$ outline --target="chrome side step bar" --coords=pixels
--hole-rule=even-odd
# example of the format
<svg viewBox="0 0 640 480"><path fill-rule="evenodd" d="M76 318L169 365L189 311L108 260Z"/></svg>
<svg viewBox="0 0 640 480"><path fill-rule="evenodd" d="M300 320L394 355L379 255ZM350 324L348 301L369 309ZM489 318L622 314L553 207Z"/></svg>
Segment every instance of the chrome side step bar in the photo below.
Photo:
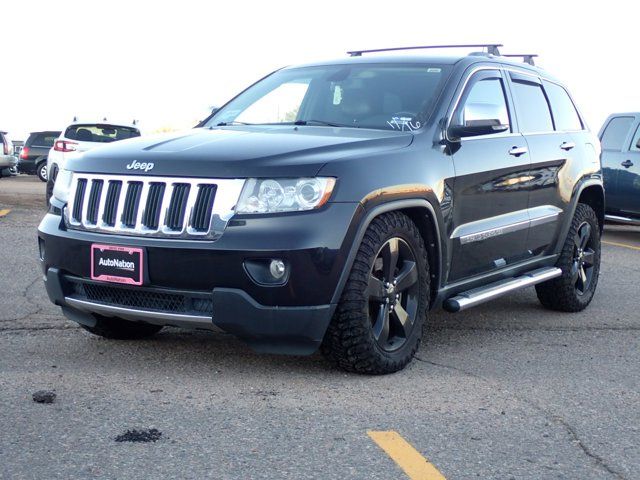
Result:
<svg viewBox="0 0 640 480"><path fill-rule="evenodd" d="M561 269L554 267L546 267L531 271L521 276L498 281L491 284L464 292L448 299L444 302L443 307L446 311L453 312L457 312L485 302L501 296L513 291L528 287L563 275Z"/></svg>
<svg viewBox="0 0 640 480"><path fill-rule="evenodd" d="M611 215L605 215L605 220L608 221L622 224L635 225L637 226L640 225L640 219L635 219L626 217Z"/></svg>

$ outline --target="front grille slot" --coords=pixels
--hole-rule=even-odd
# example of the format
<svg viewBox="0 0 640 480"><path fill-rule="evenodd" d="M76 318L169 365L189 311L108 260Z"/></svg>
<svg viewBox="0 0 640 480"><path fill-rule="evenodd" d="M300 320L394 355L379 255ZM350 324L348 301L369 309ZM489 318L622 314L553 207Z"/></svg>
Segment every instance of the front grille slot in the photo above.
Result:
<svg viewBox="0 0 640 480"><path fill-rule="evenodd" d="M76 193L75 195L73 212L72 213L72 217L74 221L79 222L82 220L82 207L84 202L84 198L87 184L87 179L79 179L77 183Z"/></svg>
<svg viewBox="0 0 640 480"><path fill-rule="evenodd" d="M91 224L96 224L98 219L99 202L102 191L103 184L103 180L93 180L89 197L88 205L87 210L87 222Z"/></svg>
<svg viewBox="0 0 640 480"><path fill-rule="evenodd" d="M173 230L181 230L183 227L186 207L190 188L189 184L178 183L174 185L169 206L167 213L167 217L165 222L168 229Z"/></svg>
<svg viewBox="0 0 640 480"><path fill-rule="evenodd" d="M165 190L165 183L152 182L150 185L146 204L143 216L142 223L146 228L153 230L157 230L159 226L159 221L161 210L161 205Z"/></svg>
<svg viewBox="0 0 640 480"><path fill-rule="evenodd" d="M128 189L125 198L124 207L121 220L123 225L129 228L133 228L136 226L136 222L139 205L140 197L142 190L142 182L129 182Z"/></svg>
<svg viewBox="0 0 640 480"><path fill-rule="evenodd" d="M190 222L191 227L194 231L201 232L205 232L209 229L213 205L216 189L216 185L199 185L198 191Z"/></svg>
<svg viewBox="0 0 640 480"><path fill-rule="evenodd" d="M117 208L120 196L122 185L122 181L110 181L107 192L103 216L103 220L104 224L111 227L115 226L117 212Z"/></svg>
<svg viewBox="0 0 640 480"><path fill-rule="evenodd" d="M74 173L71 186L68 205L64 210L64 220L68 228L112 234L187 239L218 239L232 215L244 184L244 179L167 178L155 176L94 174Z"/></svg>

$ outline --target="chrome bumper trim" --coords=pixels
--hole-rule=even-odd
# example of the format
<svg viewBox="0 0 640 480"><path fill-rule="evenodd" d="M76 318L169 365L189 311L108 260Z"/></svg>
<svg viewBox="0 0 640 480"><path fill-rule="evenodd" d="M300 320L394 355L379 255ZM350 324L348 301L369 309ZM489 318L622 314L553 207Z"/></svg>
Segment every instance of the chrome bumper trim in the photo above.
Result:
<svg viewBox="0 0 640 480"><path fill-rule="evenodd" d="M108 316L114 316L128 320L145 322L158 325L169 325L184 328L193 328L220 331L220 329L213 324L212 317L206 316L171 313L138 309L121 307L88 301L70 297L65 297L65 303L69 306L85 312L102 314Z"/></svg>

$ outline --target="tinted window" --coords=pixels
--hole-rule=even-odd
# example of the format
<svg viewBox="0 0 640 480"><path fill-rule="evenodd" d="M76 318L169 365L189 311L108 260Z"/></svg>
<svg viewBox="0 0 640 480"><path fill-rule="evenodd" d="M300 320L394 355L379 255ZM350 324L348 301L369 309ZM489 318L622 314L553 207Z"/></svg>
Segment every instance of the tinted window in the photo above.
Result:
<svg viewBox="0 0 640 480"><path fill-rule="evenodd" d="M370 128L401 131L420 128L429 116L447 75L449 67L445 65L389 65L363 64L359 65L331 65L283 69L269 76L248 89L220 110L207 122L206 126L230 125L234 123L269 124L306 123L313 125L325 123L356 128Z"/></svg>
<svg viewBox="0 0 640 480"><path fill-rule="evenodd" d="M462 102L459 106L454 114L453 123L457 125L473 125L474 122L490 120L495 121L494 123L502 125L510 125L509 117L502 79L495 77L491 77L472 80L464 97Z"/></svg>
<svg viewBox="0 0 640 480"><path fill-rule="evenodd" d="M549 82L544 82L544 87L552 109L553 117L555 124L555 129L561 131L571 131L580 130L583 128L581 120L571 99L563 87Z"/></svg>
<svg viewBox="0 0 640 480"><path fill-rule="evenodd" d="M518 78L513 78L513 93L517 116L520 129L523 133L534 132L546 132L553 131L553 124L551 115L547 101L541 85Z"/></svg>
<svg viewBox="0 0 640 480"><path fill-rule="evenodd" d="M631 150L634 151L640 151L640 126L639 126L635 134L631 144Z"/></svg>
<svg viewBox="0 0 640 480"><path fill-rule="evenodd" d="M26 142L30 145L35 146L41 146L52 147L55 141L59 137L60 132L39 132L41 133L32 134L32 137Z"/></svg>
<svg viewBox="0 0 640 480"><path fill-rule="evenodd" d="M65 132L65 137L71 140L102 143L109 143L115 141L127 139L140 136L139 130L135 128L122 126L117 126L105 124L84 124L80 125L74 125L68 128Z"/></svg>
<svg viewBox="0 0 640 480"><path fill-rule="evenodd" d="M619 151L623 149L623 144L627 137L629 130L634 119L633 117L614 117L607 125L604 131L601 139L602 149L607 150L614 150Z"/></svg>

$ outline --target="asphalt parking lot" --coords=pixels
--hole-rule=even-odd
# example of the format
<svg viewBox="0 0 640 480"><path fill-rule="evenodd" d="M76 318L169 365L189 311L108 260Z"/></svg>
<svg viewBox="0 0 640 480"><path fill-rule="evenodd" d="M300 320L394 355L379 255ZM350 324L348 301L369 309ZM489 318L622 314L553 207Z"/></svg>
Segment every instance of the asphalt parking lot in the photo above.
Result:
<svg viewBox="0 0 640 480"><path fill-rule="evenodd" d="M640 311L640 228L607 226L603 246L603 264L598 291L592 305L580 314L560 314L541 309L533 288L459 314L432 313L426 339L414 362L401 373L380 377L354 376L332 368L318 355L303 358L257 355L230 335L165 329L151 341L108 341L86 333L67 320L46 298L37 261L36 228L44 212L44 185L35 177L0 178L0 439L0 478L201 478L244 479L262 478L381 479L409 478L386 452L377 432L390 432L402 439L433 465L433 475L412 478L437 478L436 468L446 479L491 478L633 479L640 470ZM118 437L130 430L157 429L155 442L127 442ZM54 390L58 398L51 404L34 403L32 393L39 390ZM412 462L406 446L404 462Z"/></svg>

